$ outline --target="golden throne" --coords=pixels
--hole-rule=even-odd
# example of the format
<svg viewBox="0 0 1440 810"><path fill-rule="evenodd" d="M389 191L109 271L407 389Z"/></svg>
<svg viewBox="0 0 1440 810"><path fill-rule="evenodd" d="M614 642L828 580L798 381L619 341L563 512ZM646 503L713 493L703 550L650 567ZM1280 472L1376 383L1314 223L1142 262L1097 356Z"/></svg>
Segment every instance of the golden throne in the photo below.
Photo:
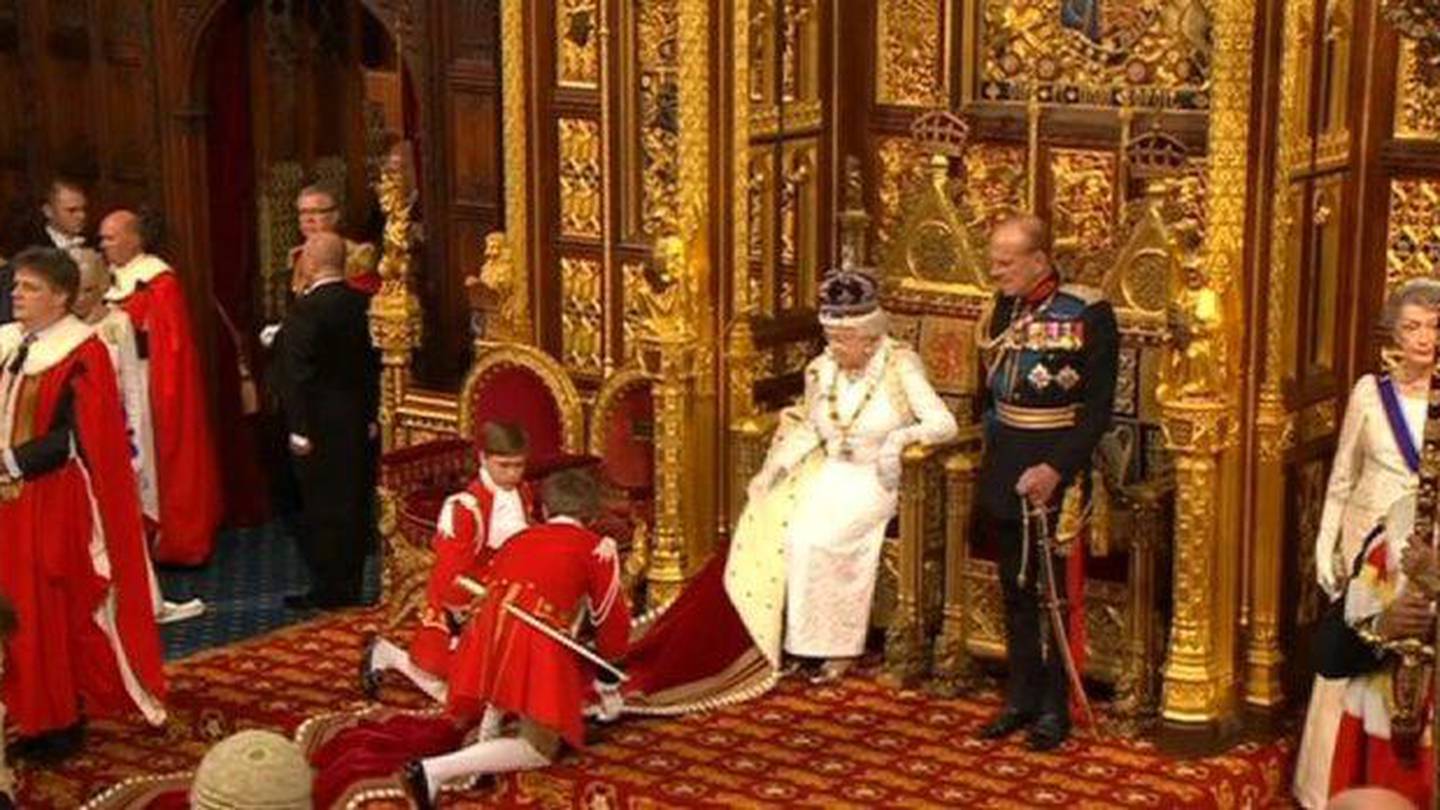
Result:
<svg viewBox="0 0 1440 810"><path fill-rule="evenodd" d="M525 294L523 286L515 284L502 232L487 235L487 262L469 281L476 356L457 395L413 388L406 364L413 342L404 344L387 366L381 420L390 445L381 462L382 535L385 541L385 594L391 628L401 623L421 604L433 556L429 546L438 514L446 496L463 488L477 473L479 428L489 420L507 421L523 425L530 439L529 477L534 481L563 466L594 466L602 483L605 509L595 528L617 539L625 556L626 581L634 582L646 569L648 528L653 525L654 413L651 376L637 365L626 365L611 373L594 393L587 415L586 402L561 362L524 340L528 332L517 296ZM405 290L391 274L372 308L372 325L383 338L400 331L382 331L389 295L399 301ZM384 274L409 266L396 229L395 240L388 233Z"/></svg>
<svg viewBox="0 0 1440 810"><path fill-rule="evenodd" d="M928 171L915 179L902 197L901 213L881 262L885 306L892 315L892 334L918 349L937 391L956 411L962 434L952 444L908 451L903 475L899 541L887 549L879 593L890 600L886 647L887 674L899 683L929 678L935 691L952 694L972 685L978 659L1004 659L1003 607L994 557L974 527L974 489L982 452L976 324L991 297L983 242L970 225L992 219L1005 211L982 211L963 198L962 185L952 177L951 160L964 158L968 130L962 119L948 112L933 112L916 120L912 134L931 154ZM1158 697L1158 675L1168 601L1164 584L1174 485L1160 431L1154 389L1170 332L1167 303L1191 243L1188 223L1194 221L1174 165L1164 168L1152 160L1178 144L1153 132L1134 141L1127 153L1130 177L1148 190L1142 198L1126 205L1120 223L1125 238L1116 254L1092 258L1103 263L1106 294L1116 309L1121 332L1121 375L1112 430L1095 456L1100 505L1089 527L1085 607L1088 640L1087 675L1116 686L1120 709L1138 715L1153 713ZM849 212L848 219L865 222L864 212Z"/></svg>

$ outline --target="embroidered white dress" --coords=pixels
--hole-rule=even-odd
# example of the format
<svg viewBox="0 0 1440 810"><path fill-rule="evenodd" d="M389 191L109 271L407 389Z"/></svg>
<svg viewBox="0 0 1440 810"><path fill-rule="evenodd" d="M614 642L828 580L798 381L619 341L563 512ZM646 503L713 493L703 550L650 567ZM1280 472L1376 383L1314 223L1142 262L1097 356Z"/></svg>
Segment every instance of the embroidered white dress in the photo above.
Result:
<svg viewBox="0 0 1440 810"><path fill-rule="evenodd" d="M1366 536L1398 499L1416 489L1419 477L1410 470L1398 446L1383 405L1376 376L1368 374L1358 380L1350 396L1336 450L1316 544L1318 565L1329 548L1348 574ZM1316 676L1298 753L1293 794L1302 807L1321 808L1328 802L1332 758L1344 704L1348 679L1329 679ZM1414 446L1420 448L1426 408L1425 397L1405 397L1396 390Z"/></svg>
<svg viewBox="0 0 1440 810"><path fill-rule="evenodd" d="M726 589L761 651L775 664L779 659L782 604L784 649L794 655L825 658L852 657L863 651L885 525L896 513L900 454L910 443L939 443L956 435L956 420L929 383L919 356L904 345L885 337L860 375L845 375L827 352L807 366L805 398L790 415L771 447L761 476L773 475L781 482L745 510L727 566Z"/></svg>

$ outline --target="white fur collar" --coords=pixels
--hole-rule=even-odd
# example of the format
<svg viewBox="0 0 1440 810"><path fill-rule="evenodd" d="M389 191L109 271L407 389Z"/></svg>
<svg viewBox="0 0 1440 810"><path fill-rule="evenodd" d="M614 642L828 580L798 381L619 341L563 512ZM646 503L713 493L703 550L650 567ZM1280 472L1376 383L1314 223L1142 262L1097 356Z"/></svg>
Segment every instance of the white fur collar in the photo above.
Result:
<svg viewBox="0 0 1440 810"><path fill-rule="evenodd" d="M123 266L113 268L114 280L104 299L113 302L124 300L131 296L140 283L147 283L166 272L173 272L171 267L162 259L154 255L142 253Z"/></svg>
<svg viewBox="0 0 1440 810"><path fill-rule="evenodd" d="M94 333L94 328L72 315L68 315L43 331L31 346L21 372L28 376L38 375L63 361L79 346ZM6 367L19 350L24 337L24 330L17 321L0 326L0 368Z"/></svg>

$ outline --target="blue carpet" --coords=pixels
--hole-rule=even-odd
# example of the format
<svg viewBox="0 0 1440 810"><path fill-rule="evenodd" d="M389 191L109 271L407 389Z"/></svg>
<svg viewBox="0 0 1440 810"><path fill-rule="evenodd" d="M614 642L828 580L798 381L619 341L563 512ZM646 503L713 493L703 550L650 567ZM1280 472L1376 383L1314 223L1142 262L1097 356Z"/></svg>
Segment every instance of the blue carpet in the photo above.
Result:
<svg viewBox="0 0 1440 810"><path fill-rule="evenodd" d="M218 536L214 554L205 566L192 569L159 569L162 590L170 601L181 602L197 596L207 603L207 612L201 617L161 627L167 660L175 660L207 648L223 646L248 637L264 633L316 616L318 612L287 610L282 602L285 595L306 590L309 581L293 540L276 522L258 528L223 530ZM372 600L378 597L379 573L375 555L366 560L365 597Z"/></svg>

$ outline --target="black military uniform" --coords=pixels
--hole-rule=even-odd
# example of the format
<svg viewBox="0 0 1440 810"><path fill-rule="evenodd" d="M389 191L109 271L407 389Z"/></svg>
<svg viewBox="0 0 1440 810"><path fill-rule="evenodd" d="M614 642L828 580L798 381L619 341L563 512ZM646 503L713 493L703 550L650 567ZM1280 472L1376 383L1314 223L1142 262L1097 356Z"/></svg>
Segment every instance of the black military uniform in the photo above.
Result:
<svg viewBox="0 0 1440 810"><path fill-rule="evenodd" d="M1118 331L1112 307L1092 288L1063 284L1053 273L1024 298L998 295L980 337L987 382L985 404L985 450L978 486L981 519L997 546L1006 617L1007 652L1010 668L1006 711L981 733L983 737L1000 737L1032 724L1029 743L1036 749L1055 748L1068 734L1067 682L1061 657L1042 651L1042 633L1050 639L1039 595L1044 583L1034 537L1039 528L1032 522L1029 547L1024 540L1022 501L1014 489L1023 472L1034 466L1047 463L1062 476L1048 509L1051 531L1057 521L1061 495L1070 484L1087 480L1092 453L1110 423L1118 366ZM1055 561L1056 587L1064 599L1064 560Z"/></svg>

